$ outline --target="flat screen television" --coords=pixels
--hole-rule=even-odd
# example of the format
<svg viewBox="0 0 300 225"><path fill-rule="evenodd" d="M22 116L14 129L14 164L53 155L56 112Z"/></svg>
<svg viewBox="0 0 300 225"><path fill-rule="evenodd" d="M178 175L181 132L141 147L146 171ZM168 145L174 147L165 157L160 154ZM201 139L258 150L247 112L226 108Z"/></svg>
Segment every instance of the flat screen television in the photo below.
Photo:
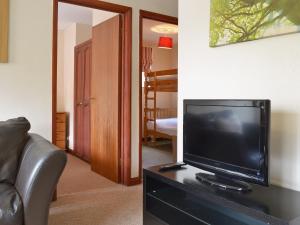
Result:
<svg viewBox="0 0 300 225"><path fill-rule="evenodd" d="M191 165L213 173L217 176L233 180L243 181L268 186L268 160L269 138L270 116L270 100L184 100L183 158L184 162Z"/></svg>

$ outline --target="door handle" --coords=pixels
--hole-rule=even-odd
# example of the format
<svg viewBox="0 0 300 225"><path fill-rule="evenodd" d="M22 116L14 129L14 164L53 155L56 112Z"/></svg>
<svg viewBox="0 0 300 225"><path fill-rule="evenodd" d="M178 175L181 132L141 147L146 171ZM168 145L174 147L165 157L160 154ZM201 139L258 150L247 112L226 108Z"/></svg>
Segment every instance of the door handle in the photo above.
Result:
<svg viewBox="0 0 300 225"><path fill-rule="evenodd" d="M83 106L86 107L90 105L90 101L93 99L89 98L85 100L83 100Z"/></svg>
<svg viewBox="0 0 300 225"><path fill-rule="evenodd" d="M77 103L77 106L82 106L83 104L84 103L81 102Z"/></svg>

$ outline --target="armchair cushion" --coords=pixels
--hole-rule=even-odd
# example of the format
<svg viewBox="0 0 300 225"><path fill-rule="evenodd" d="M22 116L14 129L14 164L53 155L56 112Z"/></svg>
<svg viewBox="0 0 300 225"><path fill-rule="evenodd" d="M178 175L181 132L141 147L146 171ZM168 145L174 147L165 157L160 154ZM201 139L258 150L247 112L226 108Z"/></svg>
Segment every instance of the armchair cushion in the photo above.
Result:
<svg viewBox="0 0 300 225"><path fill-rule="evenodd" d="M19 159L22 153L22 151L28 139L28 135L27 133L30 128L30 123L24 118L18 118L5 121L0 121L0 183L6 182L7 183L14 184L17 175L18 169L18 165Z"/></svg>
<svg viewBox="0 0 300 225"><path fill-rule="evenodd" d="M46 225L48 220L49 209L53 194L59 178L66 164L66 153L55 146L40 136L35 134L30 134L30 137L24 149L21 157L19 170L15 184L17 190L22 199L24 211L24 225Z"/></svg>
<svg viewBox="0 0 300 225"><path fill-rule="evenodd" d="M6 183L0 183L0 224L3 225L22 225L23 223L23 208L21 199L18 193L15 188L11 185Z"/></svg>

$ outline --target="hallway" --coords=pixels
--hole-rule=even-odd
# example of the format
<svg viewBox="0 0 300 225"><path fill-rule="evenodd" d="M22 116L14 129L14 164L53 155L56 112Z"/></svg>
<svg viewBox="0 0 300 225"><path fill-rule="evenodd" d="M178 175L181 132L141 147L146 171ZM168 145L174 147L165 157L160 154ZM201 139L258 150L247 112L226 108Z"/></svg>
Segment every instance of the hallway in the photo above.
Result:
<svg viewBox="0 0 300 225"><path fill-rule="evenodd" d="M130 187L128 187L116 184L98 175L90 170L90 166L86 163L75 157L68 154L68 163L58 185L58 200L51 205L49 220L49 225L142 225L142 185Z"/></svg>

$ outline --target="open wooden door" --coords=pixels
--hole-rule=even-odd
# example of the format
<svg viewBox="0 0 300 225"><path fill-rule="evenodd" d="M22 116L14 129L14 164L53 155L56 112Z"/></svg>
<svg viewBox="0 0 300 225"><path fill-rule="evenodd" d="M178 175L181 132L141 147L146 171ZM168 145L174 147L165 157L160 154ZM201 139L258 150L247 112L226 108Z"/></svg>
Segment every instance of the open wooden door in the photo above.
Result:
<svg viewBox="0 0 300 225"><path fill-rule="evenodd" d="M91 92L90 88L91 78L92 54L92 44L91 40L90 40L75 47L75 62L74 97L74 150L75 154L84 160L90 162L91 158L90 142L91 138L90 133L90 98Z"/></svg>
<svg viewBox="0 0 300 225"><path fill-rule="evenodd" d="M92 65L91 88L91 136L92 170L109 179L116 182L120 182L120 153L121 141L120 137L121 125L120 115L121 109L120 87L121 83L121 55L122 51L121 44L121 16L118 15L94 27L92 33Z"/></svg>

